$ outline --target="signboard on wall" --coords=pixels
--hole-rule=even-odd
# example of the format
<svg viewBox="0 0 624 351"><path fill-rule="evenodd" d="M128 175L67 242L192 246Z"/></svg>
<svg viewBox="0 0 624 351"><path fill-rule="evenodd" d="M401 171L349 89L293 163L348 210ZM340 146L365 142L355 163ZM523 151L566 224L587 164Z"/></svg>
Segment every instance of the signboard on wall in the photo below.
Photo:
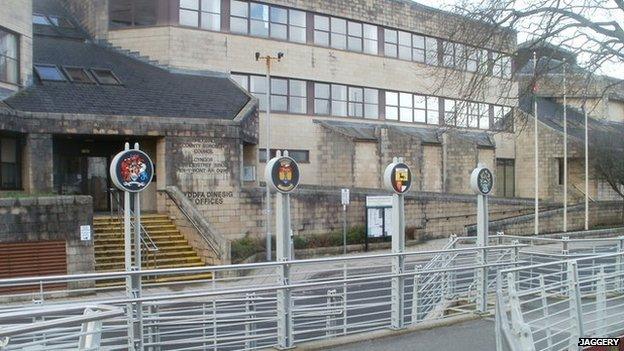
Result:
<svg viewBox="0 0 624 351"><path fill-rule="evenodd" d="M110 167L110 175L113 183L119 190L135 193L142 191L149 185L152 180L154 172L154 167L152 161L147 154L142 151L135 149L129 149L119 153L112 159Z"/></svg>
<svg viewBox="0 0 624 351"><path fill-rule="evenodd" d="M298 166L295 160L287 156L282 156L280 157L276 157L272 159L267 163L265 173L265 179L267 179L272 187L276 190L282 193L289 193L296 189L299 183L300 173Z"/></svg>
<svg viewBox="0 0 624 351"><path fill-rule="evenodd" d="M380 238L389 237L391 234L390 226L392 222L391 220L392 212L392 196L366 196L367 236L369 238Z"/></svg>

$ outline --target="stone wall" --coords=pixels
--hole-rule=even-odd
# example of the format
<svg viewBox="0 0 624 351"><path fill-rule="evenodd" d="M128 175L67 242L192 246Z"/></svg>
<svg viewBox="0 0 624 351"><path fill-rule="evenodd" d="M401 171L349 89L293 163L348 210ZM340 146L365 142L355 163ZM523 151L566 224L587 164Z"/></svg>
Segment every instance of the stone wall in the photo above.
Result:
<svg viewBox="0 0 624 351"><path fill-rule="evenodd" d="M451 234L463 234L465 226L476 223L476 196L417 192L406 194L406 228L415 231L415 235L432 238L447 237ZM301 186L291 196L291 210L293 230L298 235L323 234L342 229L342 206L340 200L340 187L331 187ZM264 220L262 208L263 190L258 188L242 190L241 217L245 218L239 235L228 237L234 239L247 235L264 235ZM532 201L527 199L490 198L490 219L498 219L525 214L532 211ZM365 196L388 195L388 193L377 189L355 189L351 188L351 203L347 208L347 216L348 226L364 226L366 223Z"/></svg>
<svg viewBox="0 0 624 351"><path fill-rule="evenodd" d="M92 225L93 214L92 207L92 201L90 196L56 196L52 197L0 198L0 243L51 241L66 241L67 269L67 274L89 273L94 271L95 262L93 241L80 241L80 225Z"/></svg>
<svg viewBox="0 0 624 351"><path fill-rule="evenodd" d="M624 204L620 201L606 201L604 202L591 202L589 208L589 227L604 226L616 226L624 224ZM489 227L491 234L501 231L509 235L529 235L534 233L534 221L535 215L533 213L512 218L491 221ZM563 208L541 211L539 217L539 230L540 234L562 232ZM569 207L567 216L568 220L567 227L569 231L584 230L585 213L583 204ZM466 229L474 232L474 227L470 227Z"/></svg>

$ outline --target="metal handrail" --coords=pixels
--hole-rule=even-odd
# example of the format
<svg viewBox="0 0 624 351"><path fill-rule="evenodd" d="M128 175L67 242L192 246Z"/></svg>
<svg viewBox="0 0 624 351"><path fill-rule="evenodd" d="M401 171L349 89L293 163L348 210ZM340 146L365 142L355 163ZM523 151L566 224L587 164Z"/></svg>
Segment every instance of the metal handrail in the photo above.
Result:
<svg viewBox="0 0 624 351"><path fill-rule="evenodd" d="M147 252L152 254L151 260L154 265L156 260L156 254L158 253L159 249L141 222L140 227L140 238L142 246ZM121 223L123 219L124 208L119 197L119 193L115 188L110 188L109 191L110 195L111 217L112 219L113 205L113 200L117 207L117 218ZM134 218L135 214L134 211L130 208L130 216ZM134 221L130 221L132 229L136 227Z"/></svg>
<svg viewBox="0 0 624 351"><path fill-rule="evenodd" d="M168 191L164 189L164 192L172 201L188 221L200 235L199 235L203 240L211 249L215 253L219 259L223 259L223 254L219 248L217 243L214 243L212 239L207 235L204 232L188 212L179 204L177 199Z"/></svg>

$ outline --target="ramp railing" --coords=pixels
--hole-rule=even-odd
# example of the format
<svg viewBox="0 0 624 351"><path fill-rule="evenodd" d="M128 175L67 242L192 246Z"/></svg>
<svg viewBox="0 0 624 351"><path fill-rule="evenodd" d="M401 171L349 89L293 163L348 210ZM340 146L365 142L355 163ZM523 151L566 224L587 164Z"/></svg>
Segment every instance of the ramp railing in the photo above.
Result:
<svg viewBox="0 0 624 351"><path fill-rule="evenodd" d="M378 254L265 263L89 274L62 276L0 279L0 314L40 306L62 309L86 302L125 309L127 305L142 305L142 312L136 318L141 318L143 329L143 345L146 350L249 350L280 346L286 341L288 345L388 328L395 325L391 320L400 315L400 328L429 320L482 312L483 307L476 303L471 288L475 277L491 277L493 272L520 264L508 254L510 249L518 249L523 245L504 245L477 248L469 247L442 250ZM127 323L119 317L102 320L101 350L128 349ZM128 276L146 276L154 278L144 284L141 297L135 297L119 287L95 285L95 281L119 279ZM435 283L426 283L448 296L449 303L440 308L440 303L422 294L421 283L430 281L435 276ZM63 338L79 332L78 327L72 329L48 328L44 338ZM26 333L14 340L13 348L40 342L41 335ZM196 276L201 273L212 278L189 282L171 281L166 278L188 274ZM480 291L480 301L493 304L494 287L486 283L487 289ZM401 272L392 271L393 258L403 256L405 264ZM426 265L433 259L442 255L448 259L449 264ZM393 291L392 279L401 279L405 283L402 291ZM7 327L11 320L0 319L0 328ZM482 261L483 255L496 259ZM392 303L397 296L402 303ZM65 313L59 312L58 317L67 317ZM445 283L439 277L452 279ZM449 292L448 286L452 286L452 297ZM32 303L34 297L40 305Z"/></svg>
<svg viewBox="0 0 624 351"><path fill-rule="evenodd" d="M500 270L497 277L496 300L496 339L498 351L507 350L578 350L579 337L621 337L624 333L624 256L623 252L595 256Z"/></svg>

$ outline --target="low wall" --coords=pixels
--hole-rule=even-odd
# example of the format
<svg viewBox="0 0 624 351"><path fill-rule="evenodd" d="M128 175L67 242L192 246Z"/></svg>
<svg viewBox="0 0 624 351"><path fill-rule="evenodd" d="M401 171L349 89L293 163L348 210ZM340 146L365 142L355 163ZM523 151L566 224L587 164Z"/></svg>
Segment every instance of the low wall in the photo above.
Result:
<svg viewBox="0 0 624 351"><path fill-rule="evenodd" d="M422 237L433 238L445 238L452 234L463 235L466 226L476 223L476 195L466 195L424 192L413 192L406 195L405 201L406 217L406 227L408 231L413 231L415 240ZM342 210L340 188L301 186L291 196L291 211L293 232L300 235L324 234L334 231L342 230ZM262 193L262 188L248 188L243 190L241 195L242 207L241 216L246 219L242 224L241 236L246 234L262 236L264 223ZM533 209L533 201L528 199L489 198L490 218L494 220L530 213ZM347 221L349 227L366 225L365 196L388 195L388 192L371 189L351 189L350 204L347 208ZM552 203L544 206L554 206ZM238 238L232 236L231 240Z"/></svg>
<svg viewBox="0 0 624 351"><path fill-rule="evenodd" d="M589 204L589 227L608 226L616 226L624 224L624 203L619 201L606 201L604 202L593 202ZM490 233L501 231L509 235L525 235L534 233L534 220L535 216L532 212L531 214L491 221L489 225ZM539 215L539 230L540 234L562 232L563 216L563 208L558 208L549 210L542 210ZM585 218L584 204L568 206L567 223L568 231L583 230ZM470 226L466 228L469 234L475 231L475 226Z"/></svg>
<svg viewBox="0 0 624 351"><path fill-rule="evenodd" d="M94 271L95 261L93 243L93 234L90 241L81 241L80 232L80 225L92 225L93 219L92 198L88 196L47 196L43 197L5 198L0 198L0 243L16 243L46 241L66 241L67 269L67 274L90 273Z"/></svg>

